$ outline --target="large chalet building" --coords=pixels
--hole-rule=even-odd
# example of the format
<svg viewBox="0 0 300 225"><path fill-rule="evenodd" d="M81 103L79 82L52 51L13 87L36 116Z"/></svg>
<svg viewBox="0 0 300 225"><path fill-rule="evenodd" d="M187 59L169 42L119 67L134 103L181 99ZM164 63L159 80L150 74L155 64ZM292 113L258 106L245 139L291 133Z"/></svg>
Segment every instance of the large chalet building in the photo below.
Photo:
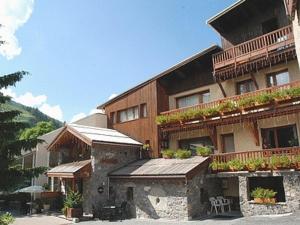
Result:
<svg viewBox="0 0 300 225"><path fill-rule="evenodd" d="M61 161L47 174L52 180L52 191L56 185L58 191L62 183L83 192L85 212L90 212L106 199L114 197L115 202L127 201L130 207L131 215L140 218L191 219L206 215L210 206L209 197L218 196L225 196L231 200L232 208L240 211L245 216L264 214L274 214L289 213L299 209L300 193L300 174L294 167L271 169L250 172L246 170L232 172L217 170L212 173L208 166L211 162L222 165L234 160L245 162L249 160L270 160L276 157L287 157L292 161L300 155L299 139L300 129L300 72L297 57L300 47L298 16L298 2L290 0L240 0L206 21L220 35L222 46L214 45L187 59L139 85L121 94L98 107L106 112L108 130L92 125L67 125L49 145L48 150ZM188 149L193 151L200 146L210 146L213 150L212 155L208 157L195 156L188 159L161 159L162 151L166 149ZM250 194L257 186L276 190L277 203L270 205L254 203ZM144 144L152 159L142 159L141 149Z"/></svg>

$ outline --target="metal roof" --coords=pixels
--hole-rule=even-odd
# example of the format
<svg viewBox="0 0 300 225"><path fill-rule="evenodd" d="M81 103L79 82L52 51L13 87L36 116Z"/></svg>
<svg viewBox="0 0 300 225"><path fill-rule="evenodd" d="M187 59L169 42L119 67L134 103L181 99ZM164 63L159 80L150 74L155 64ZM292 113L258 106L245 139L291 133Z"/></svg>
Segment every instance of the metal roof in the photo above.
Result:
<svg viewBox="0 0 300 225"><path fill-rule="evenodd" d="M196 156L188 159L162 159L164 158L145 160L140 160L123 167L110 173L109 176L112 177L116 176L119 177L145 177L149 176L153 177L154 176L159 177L164 176L164 177L168 176L172 177L173 176L185 176L194 169L206 161L209 158L207 157Z"/></svg>
<svg viewBox="0 0 300 225"><path fill-rule="evenodd" d="M128 136L121 133L117 131L112 129L102 128L73 124L69 124L66 126L71 128L71 129L79 134L85 138L89 139L92 143L113 143L122 144L137 145L141 145L143 144L133 139Z"/></svg>
<svg viewBox="0 0 300 225"><path fill-rule="evenodd" d="M48 176L49 174L60 173L75 173L87 165L91 163L91 160L83 160L85 161L80 161L64 164L57 166L53 168L47 172Z"/></svg>

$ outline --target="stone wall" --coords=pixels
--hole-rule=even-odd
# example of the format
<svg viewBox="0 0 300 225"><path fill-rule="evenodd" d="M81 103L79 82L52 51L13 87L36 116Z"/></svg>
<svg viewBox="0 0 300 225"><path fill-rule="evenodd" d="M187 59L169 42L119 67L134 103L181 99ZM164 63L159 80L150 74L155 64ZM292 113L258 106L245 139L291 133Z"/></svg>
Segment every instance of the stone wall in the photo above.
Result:
<svg viewBox="0 0 300 225"><path fill-rule="evenodd" d="M204 169L203 171L188 181L188 189L187 193L188 201L188 215L189 219L195 218L199 218L203 216L206 216L210 206L209 197L214 196L218 196L222 195L221 181L220 179L210 178L206 178L205 171Z"/></svg>
<svg viewBox="0 0 300 225"><path fill-rule="evenodd" d="M173 220L188 220L188 211L187 188L186 184L184 179L139 179L131 180L111 179L111 183L116 191L116 198L119 202L120 205L121 201L126 201L129 203L131 210L131 216L138 218L146 218L157 219L161 218ZM133 187L133 200L126 199L128 187Z"/></svg>
<svg viewBox="0 0 300 225"><path fill-rule="evenodd" d="M92 169L92 173L91 177L83 182L83 194L84 202L83 207L85 212L91 213L93 204L99 210L100 205L104 205L108 199L109 185L107 174L110 172L138 159L138 148L136 147L123 146L113 145L108 145L100 144L102 145L97 145L91 149ZM103 186L103 193L98 193L98 188Z"/></svg>
<svg viewBox="0 0 300 225"><path fill-rule="evenodd" d="M292 172L288 173L277 173L272 176L283 176L283 184L285 192L286 202L282 202L272 205L260 204L256 204L252 201L248 200L249 191L248 188L248 176L239 176L239 184L240 204L241 212L244 216L265 215L283 214L288 213L294 212L299 209L300 199L300 176L298 172Z"/></svg>

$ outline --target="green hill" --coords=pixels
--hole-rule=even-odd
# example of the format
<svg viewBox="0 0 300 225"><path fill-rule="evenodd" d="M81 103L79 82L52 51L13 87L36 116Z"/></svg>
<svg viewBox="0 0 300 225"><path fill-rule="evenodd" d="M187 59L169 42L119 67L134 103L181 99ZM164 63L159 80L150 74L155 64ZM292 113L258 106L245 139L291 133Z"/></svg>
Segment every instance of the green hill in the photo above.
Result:
<svg viewBox="0 0 300 225"><path fill-rule="evenodd" d="M54 124L55 128L59 128L59 127L63 126L63 123L59 121L48 116L40 111L36 108L28 107L23 105L19 103L13 102L15 101L11 101L1 105L1 108L4 110L17 110L22 112L19 118L20 122L21 121L27 122L30 126L30 127L35 126L38 122L43 121L50 121Z"/></svg>

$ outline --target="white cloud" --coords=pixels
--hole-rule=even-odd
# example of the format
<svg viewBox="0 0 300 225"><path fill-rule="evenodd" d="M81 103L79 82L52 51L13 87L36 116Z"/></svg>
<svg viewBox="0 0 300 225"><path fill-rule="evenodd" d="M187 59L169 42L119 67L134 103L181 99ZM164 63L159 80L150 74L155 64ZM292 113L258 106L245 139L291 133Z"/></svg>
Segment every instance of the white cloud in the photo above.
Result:
<svg viewBox="0 0 300 225"><path fill-rule="evenodd" d="M63 121L63 113L61 107L58 105L51 106L51 105L47 103L47 96L45 95L41 95L35 96L30 92L26 92L25 94L18 96L11 88L7 88L7 89L2 88L0 91L1 93L2 91L3 95L12 97L12 100L24 105L37 108L42 112L47 115L53 118L58 120Z"/></svg>
<svg viewBox="0 0 300 225"><path fill-rule="evenodd" d="M22 50L15 35L16 31L27 22L33 12L34 0L0 0L0 24L2 25L0 28L0 40L6 42L0 46L0 54L7 58L7 59L11 59L20 54Z"/></svg>
<svg viewBox="0 0 300 225"><path fill-rule="evenodd" d="M32 107L39 106L45 103L46 103L47 99L47 97L48 96L44 95L33 96L33 94L29 92L26 92L26 93L17 97L14 97L14 99L15 101L24 105Z"/></svg>
<svg viewBox="0 0 300 225"><path fill-rule="evenodd" d="M72 118L70 122L72 123L83 118L87 116L85 113L81 112L82 113L75 114Z"/></svg>
<svg viewBox="0 0 300 225"><path fill-rule="evenodd" d="M110 100L118 96L118 94L114 93L110 95L108 99L109 100Z"/></svg>
<svg viewBox="0 0 300 225"><path fill-rule="evenodd" d="M58 120L63 121L63 113L61 107L58 105L56 105L52 106L46 103L43 104L43 105L39 107L39 110L49 116L53 118Z"/></svg>

